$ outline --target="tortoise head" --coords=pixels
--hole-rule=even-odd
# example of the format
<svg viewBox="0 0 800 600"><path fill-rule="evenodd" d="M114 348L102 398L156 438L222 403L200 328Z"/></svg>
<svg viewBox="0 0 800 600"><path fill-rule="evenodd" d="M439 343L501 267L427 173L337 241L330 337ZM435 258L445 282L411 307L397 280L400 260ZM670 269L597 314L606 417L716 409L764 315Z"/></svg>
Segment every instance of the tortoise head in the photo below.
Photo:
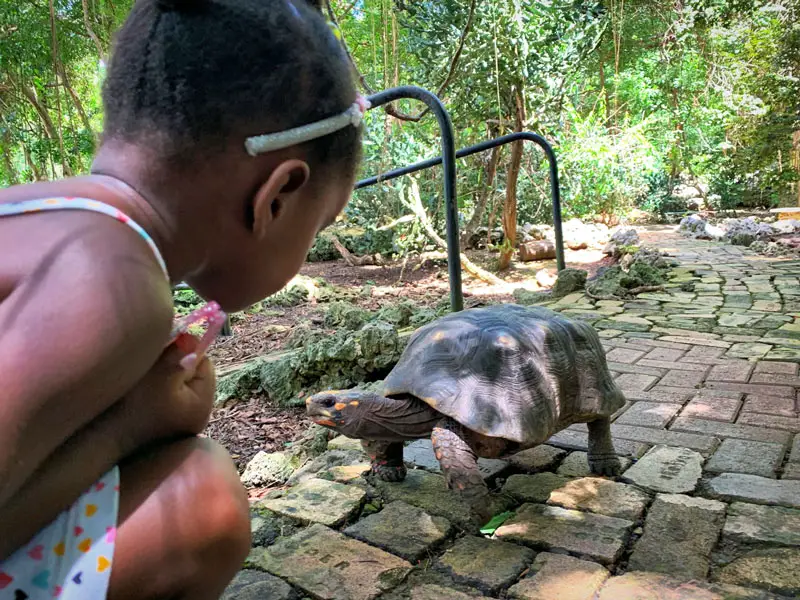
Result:
<svg viewBox="0 0 800 600"><path fill-rule="evenodd" d="M306 399L306 413L316 423L330 428L341 434L354 438L367 438L369 434L369 429L362 426L364 412L377 412L381 402L388 399L375 393L356 390L328 390L313 395Z"/></svg>
<svg viewBox="0 0 800 600"><path fill-rule="evenodd" d="M330 428L348 437L367 440L403 440L424 437L429 434L435 421L442 416L426 404L410 396L402 397L386 397L373 392L354 390L323 391L306 399L306 413L316 423Z"/></svg>

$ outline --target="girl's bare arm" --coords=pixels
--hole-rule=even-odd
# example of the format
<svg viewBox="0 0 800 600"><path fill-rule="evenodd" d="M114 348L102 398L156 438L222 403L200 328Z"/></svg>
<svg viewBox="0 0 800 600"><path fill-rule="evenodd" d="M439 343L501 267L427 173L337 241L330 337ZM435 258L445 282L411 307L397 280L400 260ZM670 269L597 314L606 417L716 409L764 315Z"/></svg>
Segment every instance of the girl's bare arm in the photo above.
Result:
<svg viewBox="0 0 800 600"><path fill-rule="evenodd" d="M140 240L120 235L116 228L97 228L54 248L36 271L26 275L0 304L0 369L2 385L0 389L0 508L21 487L56 448L123 397L155 362L168 339L172 313L169 287L151 257L141 251ZM118 275L118 270L125 270L125 278Z"/></svg>

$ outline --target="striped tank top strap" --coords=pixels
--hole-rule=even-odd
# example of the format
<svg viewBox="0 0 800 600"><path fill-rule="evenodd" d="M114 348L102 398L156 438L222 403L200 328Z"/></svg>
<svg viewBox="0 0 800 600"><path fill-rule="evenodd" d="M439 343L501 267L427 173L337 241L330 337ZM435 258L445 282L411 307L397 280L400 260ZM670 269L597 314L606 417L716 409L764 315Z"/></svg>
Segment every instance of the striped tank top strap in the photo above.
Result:
<svg viewBox="0 0 800 600"><path fill-rule="evenodd" d="M86 198L74 197L56 197L8 203L0 203L0 217L54 210L83 210L105 214L125 224L138 233L149 246L168 281L169 276L165 262L157 246L149 234L136 222L118 209L104 203Z"/></svg>

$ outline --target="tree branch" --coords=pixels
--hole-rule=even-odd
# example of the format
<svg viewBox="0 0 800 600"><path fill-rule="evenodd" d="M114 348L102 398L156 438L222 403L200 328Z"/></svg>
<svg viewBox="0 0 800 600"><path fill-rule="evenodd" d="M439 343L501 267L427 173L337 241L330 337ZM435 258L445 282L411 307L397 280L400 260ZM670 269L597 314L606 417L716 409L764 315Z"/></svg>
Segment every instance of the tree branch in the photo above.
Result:
<svg viewBox="0 0 800 600"><path fill-rule="evenodd" d="M447 244L444 239L440 237L433 227L430 221L422 203L416 179L411 177L411 186L405 199L401 193L401 198L403 202L419 219L426 233L436 245L443 249L447 250ZM460 257L461 265L468 273L474 277L492 285L505 285L504 281L474 264L461 252Z"/></svg>
<svg viewBox="0 0 800 600"><path fill-rule="evenodd" d="M105 54L101 41L94 31L91 25L88 4L87 0L82 0L83 18L83 23L88 34L94 43L97 49L99 58L102 60Z"/></svg>
<svg viewBox="0 0 800 600"><path fill-rule="evenodd" d="M448 73L436 93L438 97L442 96L454 77L467 37L471 30L474 23L474 17L477 0L471 0L467 22L460 36L458 45L449 65ZM348 46L341 28L329 0L325 1L328 16L341 34L341 42L360 82L365 91L370 94L374 94L375 90L368 82L364 74L360 71ZM403 121L418 122L431 110L428 106L419 113L414 115L398 111L393 104L384 105L384 111L388 114Z"/></svg>

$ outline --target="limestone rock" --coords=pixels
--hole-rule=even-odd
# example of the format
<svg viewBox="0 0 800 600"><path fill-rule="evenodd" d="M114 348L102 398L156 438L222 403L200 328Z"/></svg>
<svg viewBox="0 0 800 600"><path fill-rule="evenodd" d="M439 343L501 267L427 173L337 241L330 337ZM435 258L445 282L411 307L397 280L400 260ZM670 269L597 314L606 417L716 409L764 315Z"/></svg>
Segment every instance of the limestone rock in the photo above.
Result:
<svg viewBox="0 0 800 600"><path fill-rule="evenodd" d="M706 471L714 473L734 472L751 474L775 479L775 472L780 465L784 454L784 448L782 444L769 442L763 442L729 438L723 440L720 446L711 457L705 466Z"/></svg>
<svg viewBox="0 0 800 600"><path fill-rule="evenodd" d="M225 590L220 600L260 600L268 598L272 600L295 600L297 597L293 589L286 583L277 577L263 572L252 570L243 570L238 573Z"/></svg>
<svg viewBox="0 0 800 600"><path fill-rule="evenodd" d="M360 440L347 437L343 435L340 435L335 437L328 442L327 450L348 450L356 452L364 452Z"/></svg>
<svg viewBox="0 0 800 600"><path fill-rule="evenodd" d="M748 545L755 545L759 544L800 547L800 510L774 506L767 506L738 502L734 502L729 507L723 531L723 540Z"/></svg>
<svg viewBox="0 0 800 600"><path fill-rule="evenodd" d="M777 480L752 475L733 473L725 473L709 480L705 486L704 492L711 497L729 501L741 501L762 504L784 506L792 508L800 508L800 480Z"/></svg>
<svg viewBox="0 0 800 600"><path fill-rule="evenodd" d="M629 562L629 569L633 571L650 571L685 577L689 579L706 577L709 567L709 557L721 530L725 513L725 505L720 502L681 495L666 495L660 494L656 499L647 516L644 527L644 535L636 544Z"/></svg>
<svg viewBox="0 0 800 600"><path fill-rule="evenodd" d="M274 497L262 500L260 506L279 514L307 523L320 523L324 525L337 526L346 520L358 510L366 496L365 491L358 486L350 486L335 482L318 479L312 479L287 490Z"/></svg>
<svg viewBox="0 0 800 600"><path fill-rule="evenodd" d="M583 289L587 280L588 272L578 269L567 268L558 272L558 277L552 289L552 297L559 298Z"/></svg>
<svg viewBox="0 0 800 600"><path fill-rule="evenodd" d="M586 556L603 564L611 564L619 558L625 546L631 529L635 523L631 521L554 507L535 504L524 504L511 519L507 521L495 532L495 536L500 539L524 544L538 550L553 550Z"/></svg>
<svg viewBox="0 0 800 600"><path fill-rule="evenodd" d="M334 479L333 471L340 467L354 467L361 472L369 470L370 466L365 454L359 450L329 450L297 470L287 481L287 485L296 485L314 478Z"/></svg>
<svg viewBox="0 0 800 600"><path fill-rule="evenodd" d="M547 502L552 492L557 489L565 485L568 481L567 479L549 472L543 472L532 475L520 474L511 475L506 482L503 488L503 492L514 497L523 502L532 502L543 503Z"/></svg>
<svg viewBox="0 0 800 600"><path fill-rule="evenodd" d="M800 549L777 548L753 551L725 566L720 572L719 577L720 581L736 585L755 587L792 597L800 596Z"/></svg>
<svg viewBox="0 0 800 600"><path fill-rule="evenodd" d="M313 597L328 600L371 600L402 583L412 567L408 562L362 542L351 539L320 524L315 524L291 537L283 539L267 549L256 549L251 555L251 561L257 566L288 581Z"/></svg>
<svg viewBox="0 0 800 600"><path fill-rule="evenodd" d="M694 490L702 474L703 457L698 453L688 449L665 446L655 446L636 463L625 472L623 479L645 488L658 492L669 493L686 493Z"/></svg>
<svg viewBox="0 0 800 600"><path fill-rule="evenodd" d="M710 584L699 582L687 582L683 579L679 579L656 573L632 572L608 580L596 600L782 600L768 593L728 585Z"/></svg>
<svg viewBox="0 0 800 600"><path fill-rule="evenodd" d="M524 579L509 589L509 597L521 600L593 600L597 593L609 576L608 571L599 564L574 558L566 555L543 552L538 555L531 569L535 574Z"/></svg>
<svg viewBox="0 0 800 600"><path fill-rule="evenodd" d="M411 591L410 600L470 600L479 596L469 594L438 585L430 584L424 584L419 586L415 586Z"/></svg>
<svg viewBox="0 0 800 600"><path fill-rule="evenodd" d="M380 512L364 518L343 531L350 536L397 555L412 562L419 560L427 551L441 542L448 536L451 530L451 523L443 517L432 516L420 509L402 502L395 502L388 505Z"/></svg>
<svg viewBox="0 0 800 600"><path fill-rule="evenodd" d="M530 563L534 557L534 552L530 549L506 542L470 536L466 536L458 540L436 563L436 567L443 570L452 576L456 582L470 585L491 594L511 584Z"/></svg>
<svg viewBox="0 0 800 600"><path fill-rule="evenodd" d="M265 509L255 508L251 510L251 541L253 546L268 546L275 542L278 538L291 535L299 529L298 523L294 519L277 514Z"/></svg>
<svg viewBox="0 0 800 600"><path fill-rule="evenodd" d="M552 491L549 497L548 504L570 509L583 510L603 515L635 521L641 517L649 500L649 496L634 486L594 477L588 477L569 481L564 485Z"/></svg>
<svg viewBox="0 0 800 600"><path fill-rule="evenodd" d="M626 247L638 245L640 241L638 234L634 228L620 228L612 234L608 243L603 251L605 254L617 256L619 254L622 247Z"/></svg>
<svg viewBox="0 0 800 600"><path fill-rule="evenodd" d="M247 465L241 477L242 483L247 486L259 486L268 484L283 483L288 479L297 465L293 465L292 456L280 452L270 453L260 451L253 457Z"/></svg>
<svg viewBox="0 0 800 600"><path fill-rule="evenodd" d="M421 470L410 470L403 482L386 482L375 480L374 484L387 502L402 501L422 509L432 515L442 516L458 527L469 530L476 529L476 525L473 521L469 507L454 491L448 490L443 476ZM497 514L507 509L509 505L506 499L502 497L494 497L493 513Z"/></svg>
<svg viewBox="0 0 800 600"><path fill-rule="evenodd" d="M564 450L547 445L541 445L528 449L513 455L509 458L509 462L516 467L532 473L549 470L553 468L566 454Z"/></svg>

